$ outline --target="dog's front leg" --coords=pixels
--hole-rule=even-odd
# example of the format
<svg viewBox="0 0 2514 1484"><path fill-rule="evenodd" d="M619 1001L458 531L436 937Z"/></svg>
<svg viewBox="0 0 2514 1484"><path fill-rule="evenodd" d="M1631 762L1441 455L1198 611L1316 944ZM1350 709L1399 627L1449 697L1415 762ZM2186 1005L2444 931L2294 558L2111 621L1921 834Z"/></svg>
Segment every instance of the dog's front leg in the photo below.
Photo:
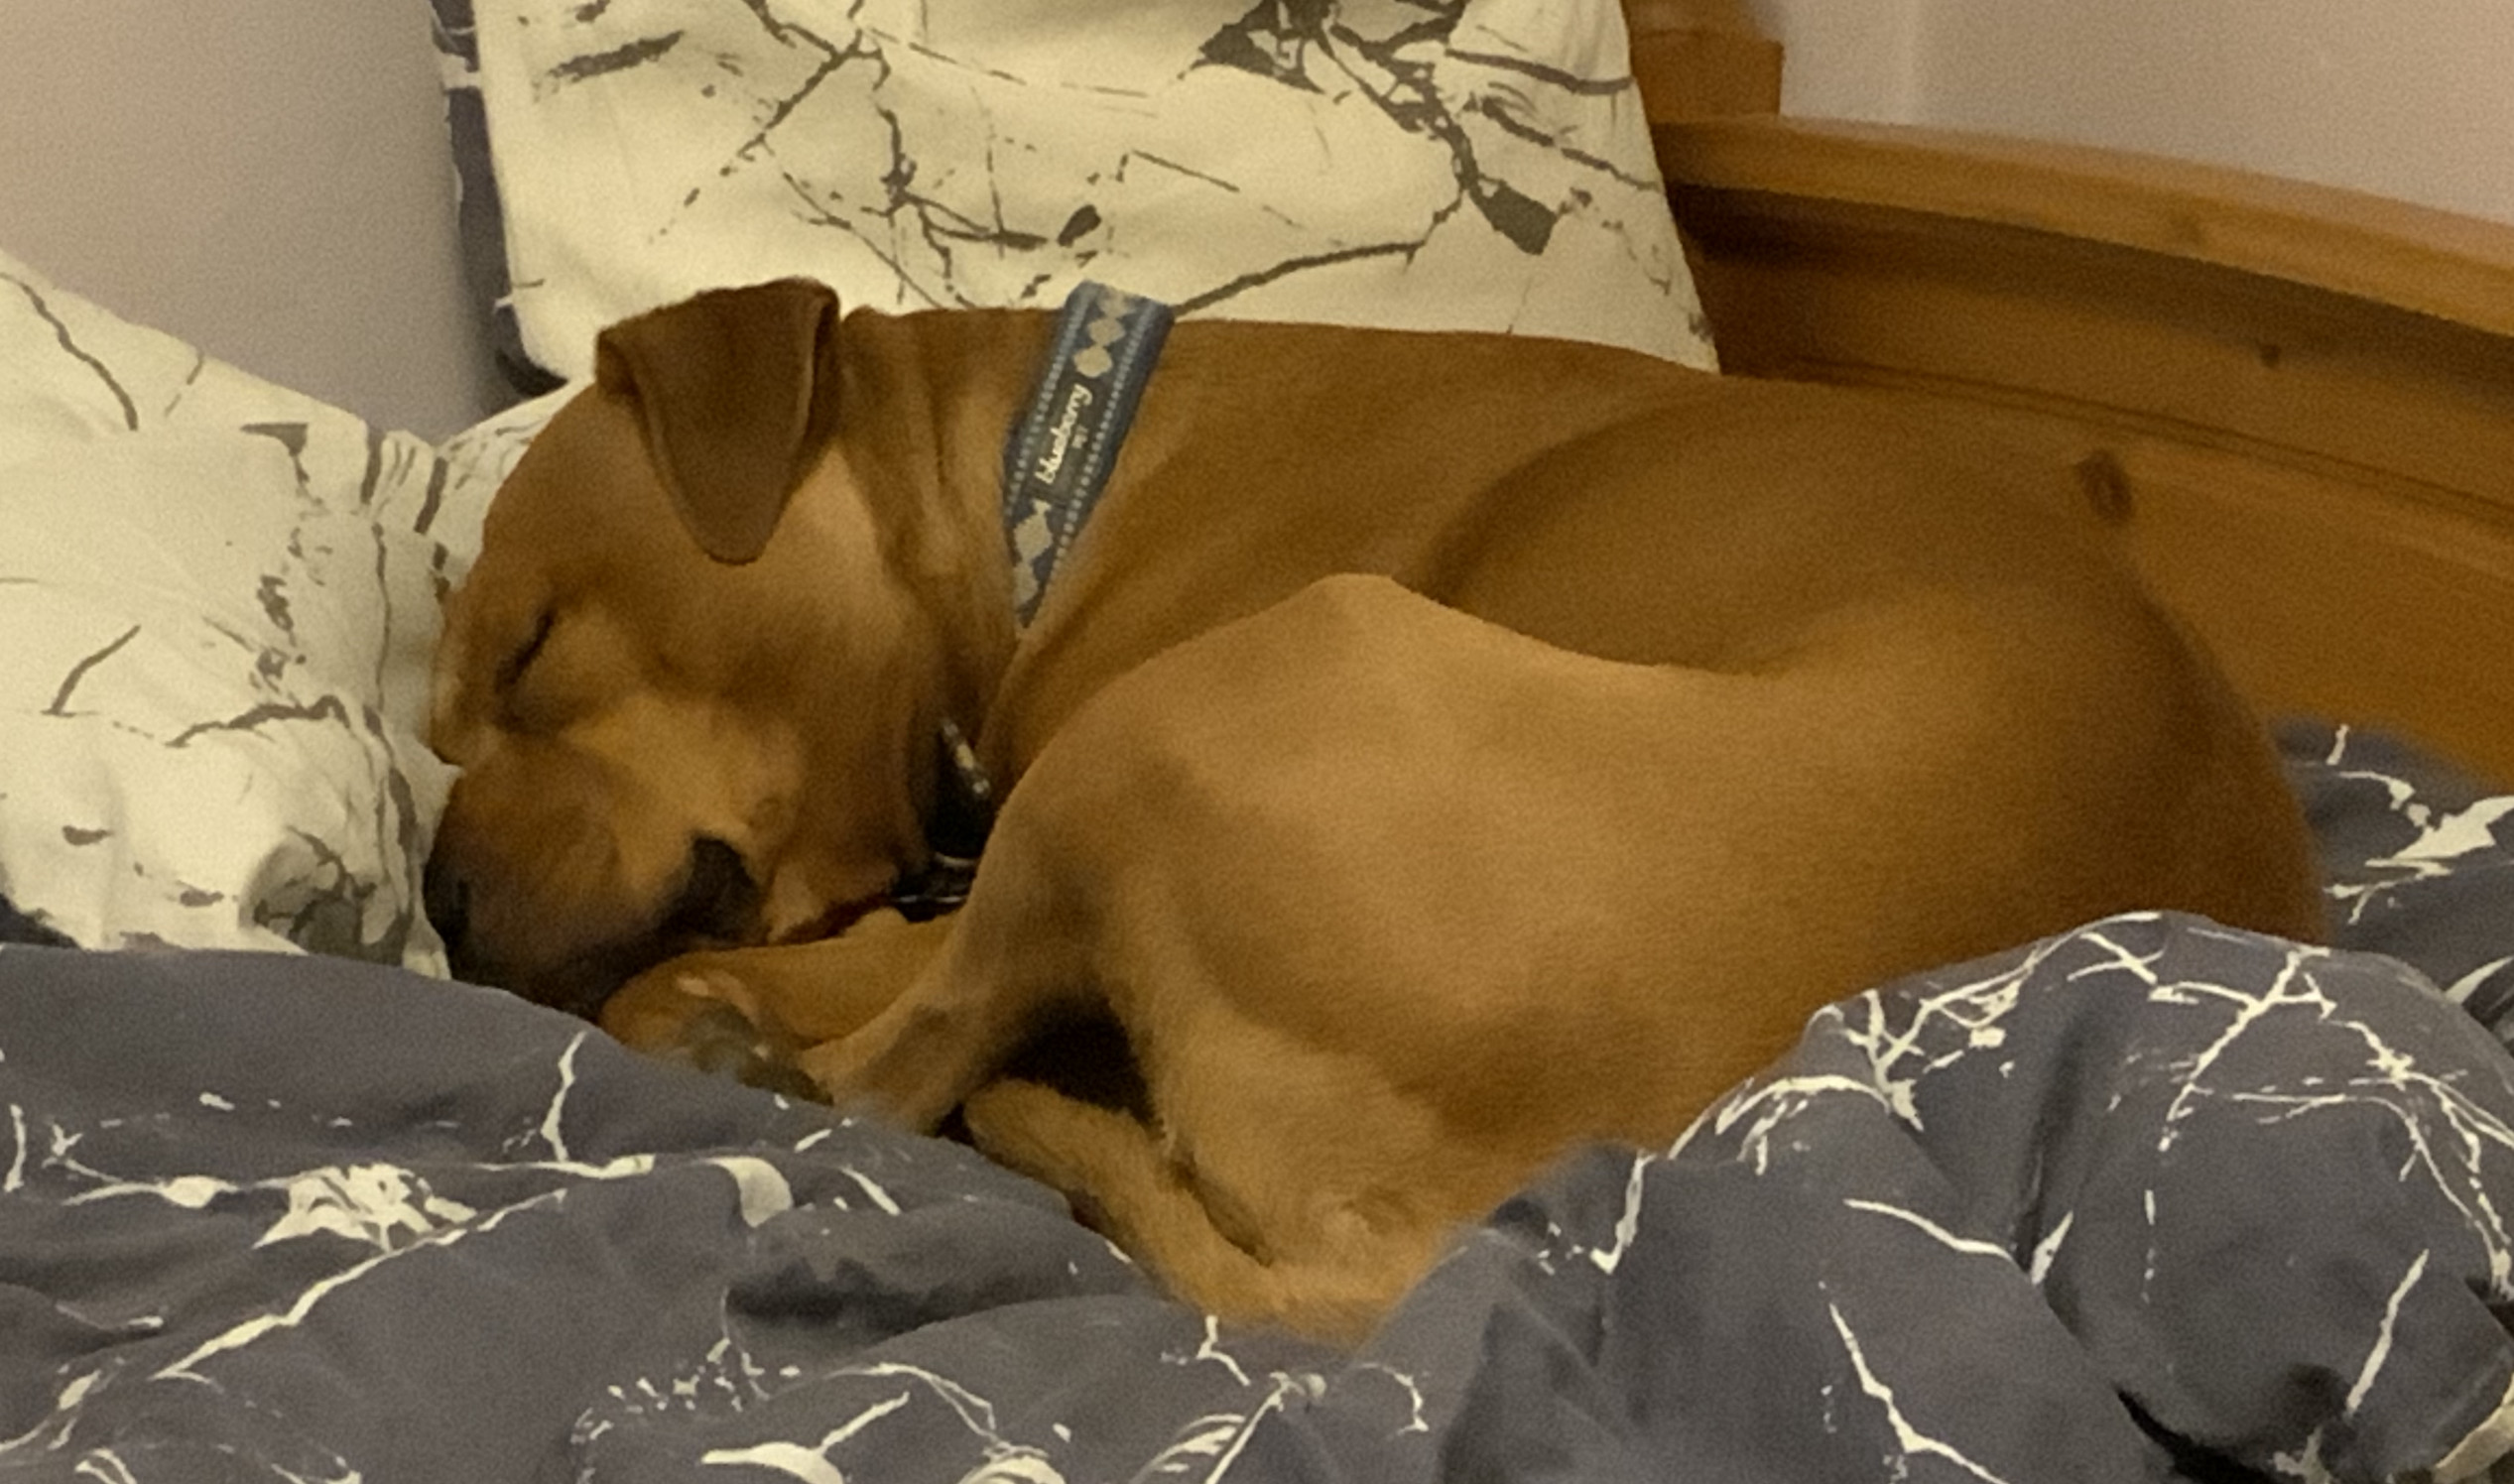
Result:
<svg viewBox="0 0 2514 1484"><path fill-rule="evenodd" d="M952 920L958 928L915 982L855 1032L803 1050L795 1063L837 1107L873 1112L917 1131L931 1131L1009 1056L1034 1022L1014 1013L1007 998L988 993L983 980L970 980L958 961L972 926L982 934L986 926L982 894Z"/></svg>
<svg viewBox="0 0 2514 1484"><path fill-rule="evenodd" d="M1001 1068L1033 1036L1065 1019L1088 1014L1098 1003L1086 883L1096 876L1070 871L1073 800L1060 807L1057 792L1024 789L1009 797L966 906L946 919L950 928L908 986L859 1029L802 1051L796 1063L839 1107L867 1110L921 1131L932 1129Z"/></svg>
<svg viewBox="0 0 2514 1484"><path fill-rule="evenodd" d="M839 936L805 943L695 952L676 957L636 977L605 1002L599 1018L604 1029L630 1048L760 1086L817 1097L818 1091L797 1064L804 1048L848 1035L869 1023L909 985L940 948L951 928L948 918L914 924L886 910L869 915Z"/></svg>

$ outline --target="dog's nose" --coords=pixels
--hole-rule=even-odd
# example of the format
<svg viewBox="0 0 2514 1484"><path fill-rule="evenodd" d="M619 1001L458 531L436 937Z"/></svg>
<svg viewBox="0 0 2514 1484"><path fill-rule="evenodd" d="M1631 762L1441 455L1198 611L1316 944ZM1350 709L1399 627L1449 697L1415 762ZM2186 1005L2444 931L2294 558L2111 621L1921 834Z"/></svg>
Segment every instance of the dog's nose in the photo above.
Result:
<svg viewBox="0 0 2514 1484"><path fill-rule="evenodd" d="M668 943L699 939L720 942L741 941L758 910L761 893L738 850L720 837L699 836L691 843L683 886L666 918L663 936Z"/></svg>

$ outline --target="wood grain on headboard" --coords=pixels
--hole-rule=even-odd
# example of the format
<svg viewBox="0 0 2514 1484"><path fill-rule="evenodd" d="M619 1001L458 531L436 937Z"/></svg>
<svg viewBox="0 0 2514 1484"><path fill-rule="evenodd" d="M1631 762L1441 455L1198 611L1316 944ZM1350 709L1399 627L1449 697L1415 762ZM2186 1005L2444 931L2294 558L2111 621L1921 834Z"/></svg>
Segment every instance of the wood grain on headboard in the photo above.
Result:
<svg viewBox="0 0 2514 1484"><path fill-rule="evenodd" d="M1657 122L1778 111L1783 62L1782 47L1759 33L1740 0L1623 0L1634 74L1642 90L1648 117Z"/></svg>
<svg viewBox="0 0 2514 1484"><path fill-rule="evenodd" d="M2514 228L2336 189L2116 152L1900 127L1782 119L1767 108L1723 108L1703 69L1746 22L1735 0L1628 0L1640 76L1663 174L1727 370L1858 387L2059 463L2123 521L2132 551L2166 598L2203 633L2259 709L2383 725L2421 740L2500 782L2514 783ZM1661 71L1640 64L1651 35L1684 62Z"/></svg>
<svg viewBox="0 0 2514 1484"><path fill-rule="evenodd" d="M1724 363L1731 371L1875 388L2065 464L2124 514L2133 551L2166 597L2201 629L2257 705L2405 731L2500 781L2514 781L2514 229L2345 191L2108 152L1918 130L1761 118L1662 125L1655 139Z"/></svg>

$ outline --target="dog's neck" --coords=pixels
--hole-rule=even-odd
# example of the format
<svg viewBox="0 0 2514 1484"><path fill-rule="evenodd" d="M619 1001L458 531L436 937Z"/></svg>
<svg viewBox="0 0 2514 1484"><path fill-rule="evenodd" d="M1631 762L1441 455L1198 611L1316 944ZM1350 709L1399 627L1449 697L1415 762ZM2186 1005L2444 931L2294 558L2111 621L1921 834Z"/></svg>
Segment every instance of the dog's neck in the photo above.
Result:
<svg viewBox="0 0 2514 1484"><path fill-rule="evenodd" d="M945 511L966 516L959 495L977 488L964 452L990 420L1002 420L998 522L992 522L1005 583L978 582L980 613L934 611L944 654L928 816L930 865L902 882L893 901L912 919L953 910L964 897L995 811L997 785L969 739L979 733L1010 656L1102 495L1173 317L1164 305L1087 283L1076 288L1025 367L1028 391L1013 412L1002 411L1001 378L1012 368L1004 358L991 358L984 391L975 397L929 385L921 399L937 437L931 465L941 474ZM972 544L966 518L944 544L964 558ZM953 581L943 590L968 595L971 585ZM961 420L974 410L977 429ZM959 361L945 350L942 364Z"/></svg>

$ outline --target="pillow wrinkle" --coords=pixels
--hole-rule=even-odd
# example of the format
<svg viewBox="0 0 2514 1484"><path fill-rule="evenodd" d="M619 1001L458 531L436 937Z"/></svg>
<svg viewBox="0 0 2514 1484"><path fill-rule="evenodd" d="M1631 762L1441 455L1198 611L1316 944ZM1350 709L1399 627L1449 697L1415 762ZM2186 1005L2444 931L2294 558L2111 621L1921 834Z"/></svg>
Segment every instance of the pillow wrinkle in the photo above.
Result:
<svg viewBox="0 0 2514 1484"><path fill-rule="evenodd" d="M567 0L438 0L467 199L472 260L488 264L508 351L562 376L582 376L601 327L708 288L802 274L828 282L850 308L1053 306L1085 277L1214 316L1520 333L1610 343L1708 368L1714 360L1657 171L1614 0L1358 0L1304 8L1207 0L1114 7L1062 0L866 0L860 5L692 0L589 8Z"/></svg>
<svg viewBox="0 0 2514 1484"><path fill-rule="evenodd" d="M0 623L13 638L0 684L0 890L30 922L89 947L293 948L443 970L440 949L417 906L419 874L448 775L422 740L441 587L468 559L496 473L477 457L462 466L423 442L219 364L179 339L122 321L3 257L0 264L0 515L20 537L0 550Z"/></svg>

